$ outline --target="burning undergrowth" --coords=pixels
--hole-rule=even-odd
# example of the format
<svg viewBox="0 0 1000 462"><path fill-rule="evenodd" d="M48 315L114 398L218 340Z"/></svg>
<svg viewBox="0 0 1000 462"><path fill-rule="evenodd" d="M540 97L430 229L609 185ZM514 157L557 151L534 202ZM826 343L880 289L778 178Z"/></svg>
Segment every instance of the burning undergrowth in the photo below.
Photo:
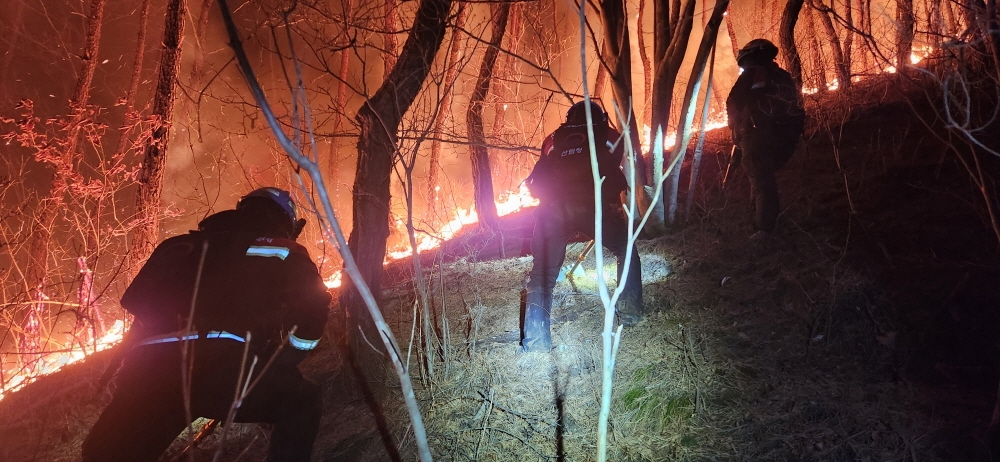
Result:
<svg viewBox="0 0 1000 462"><path fill-rule="evenodd" d="M610 461L703 460L849 461L862 460L985 460L984 433L996 391L997 269L995 247L966 175L938 139L924 135L905 104L897 103L845 115L833 134L819 124L779 177L783 209L777 233L768 238L751 238L747 179L741 175L724 191L719 179L726 163L728 133L711 134L692 218L667 237L640 241L647 317L624 332L615 374L609 455ZM409 361L433 454L437 460L594 460L600 389L602 308L594 280L594 254L555 289L552 354L517 354L521 291L531 263L527 250L530 210L505 218L502 234L463 234L421 255L434 312L435 339L428 350L416 309L411 260L392 261L385 274L384 312ZM352 356L344 353L346 326L339 306L331 317L326 343L303 365L307 374L325 385L324 419L315 458L328 461L414 460L413 434L388 359L366 346ZM0 460L74 460L83 436L109 396L93 390L107 354L100 354L0 401ZM262 460L266 434L257 426L243 426L227 440L227 460ZM209 460L217 438L206 439L195 460ZM568 264L583 251L583 242L568 248ZM606 273L613 274L613 256L605 254ZM433 372L427 366L425 351L433 351ZM985 166L995 175L998 163L987 158Z"/></svg>

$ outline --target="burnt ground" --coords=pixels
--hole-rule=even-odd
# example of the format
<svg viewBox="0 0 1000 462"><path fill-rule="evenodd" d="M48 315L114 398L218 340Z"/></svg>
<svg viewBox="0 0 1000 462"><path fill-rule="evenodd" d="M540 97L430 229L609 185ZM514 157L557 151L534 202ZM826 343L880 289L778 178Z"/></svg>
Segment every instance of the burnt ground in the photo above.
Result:
<svg viewBox="0 0 1000 462"><path fill-rule="evenodd" d="M983 199L938 122L928 128L913 115L932 116L922 92L907 91L899 78L858 90L853 111L839 110L821 97L814 101L810 134L779 177L783 209L778 230L769 238L752 240L745 174L723 191L719 181L729 149L726 130L710 134L691 219L662 238L640 240L647 318L624 332L617 361L609 450L609 460L828 461L989 461L986 434L1000 378L1000 247L990 227ZM448 340L435 346L434 373L428 371L420 341L413 342L410 361L432 452L437 460L596 460L596 422L600 387L602 306L595 293L593 254L583 265L587 272L557 286L553 330L556 351L545 355L516 353L519 293L530 264L524 241L529 213L506 219L506 233L455 238L442 252L424 254L437 335ZM344 317L337 307L328 328L328 342L303 366L307 374L325 385L325 415L314 459L328 461L416 459L413 436L388 359L368 347L348 356ZM105 353L32 385L0 402L0 461L74 461L85 433L110 395L93 387L108 358ZM404 350L421 334L412 332L414 299L408 261L388 267L383 311ZM232 425L222 460L262 460L267 428L255 425ZM981 155L987 191L995 195L1000 159ZM218 431L195 450L197 460L209 460L220 439ZM578 256L583 244L574 244L567 253Z"/></svg>

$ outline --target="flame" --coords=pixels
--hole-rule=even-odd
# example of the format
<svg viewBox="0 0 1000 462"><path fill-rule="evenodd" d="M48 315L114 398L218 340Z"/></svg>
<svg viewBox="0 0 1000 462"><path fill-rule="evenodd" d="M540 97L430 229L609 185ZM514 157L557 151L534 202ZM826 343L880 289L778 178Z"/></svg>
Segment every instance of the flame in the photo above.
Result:
<svg viewBox="0 0 1000 462"><path fill-rule="evenodd" d="M105 335L93 342L86 351L78 345L55 352L45 353L40 353L40 357L29 367L15 374L11 374L9 380L4 381L0 390L0 401L9 394L17 391L40 378L53 373L68 365L85 359L88 355L105 350L119 343L123 338L125 331L125 324L123 320L117 320L110 328Z"/></svg>
<svg viewBox="0 0 1000 462"><path fill-rule="evenodd" d="M705 131L711 131L728 125L727 117L725 113L717 114L710 117L708 122L705 126ZM642 128L640 141L643 152L650 152L651 129L650 126L644 124ZM676 132L668 132L663 140L664 149L671 149L676 142ZM692 133L698 132L701 127L694 124L691 128Z"/></svg>
<svg viewBox="0 0 1000 462"><path fill-rule="evenodd" d="M329 289L340 287L342 283L342 274L339 270L332 275L324 281L324 285Z"/></svg>
<svg viewBox="0 0 1000 462"><path fill-rule="evenodd" d="M441 226L436 235L423 234L416 236L418 253L438 247L443 242L453 237L466 226L478 223L478 214L472 209L457 208L455 218ZM524 208L538 205L538 200L531 195L526 186L522 184L518 191L501 193L495 202L497 209L498 216L504 216L518 211ZM409 244L403 244L388 252L386 262L410 257L413 253ZM342 272L336 271L323 282L329 288L336 288L342 285ZM406 225L402 219L396 218L397 229L406 234Z"/></svg>
<svg viewBox="0 0 1000 462"><path fill-rule="evenodd" d="M125 322L117 319L105 335L91 344L88 352L78 345L48 353L42 353L32 365L14 373L0 375L0 401L8 394L15 392L42 377L55 372L67 365L83 360L90 354L105 350L121 342L125 332ZM456 217L441 227L436 236L423 234L418 238L417 253L438 247L443 241L451 238L465 226L476 223L479 219L475 211L459 208L456 212ZM502 193L496 202L498 215L502 216L513 213L525 207L537 205L538 201L530 195L526 187L522 184L517 192ZM935 51L933 46L914 46L909 60L916 66ZM413 252L407 244L388 253L387 261L409 257ZM343 275L338 271L324 280L324 284L329 288L341 287ZM649 125L643 125L641 138L643 152L649 152L650 129ZM705 130L712 130L726 125L725 114L721 114L722 120L709 121ZM664 140L664 148L672 148L676 137L674 133L668 133ZM802 93L809 95L817 93L818 87L802 88ZM833 80L827 87L831 92L839 89L839 82ZM896 66L889 65L883 71L890 74L897 72ZM405 225L397 219L397 226L405 232ZM863 80L859 75L851 78L854 83Z"/></svg>
<svg viewBox="0 0 1000 462"><path fill-rule="evenodd" d="M910 58L911 63L914 65L918 64L924 59L929 56L934 52L934 47L926 45L922 46L917 46L913 47Z"/></svg>

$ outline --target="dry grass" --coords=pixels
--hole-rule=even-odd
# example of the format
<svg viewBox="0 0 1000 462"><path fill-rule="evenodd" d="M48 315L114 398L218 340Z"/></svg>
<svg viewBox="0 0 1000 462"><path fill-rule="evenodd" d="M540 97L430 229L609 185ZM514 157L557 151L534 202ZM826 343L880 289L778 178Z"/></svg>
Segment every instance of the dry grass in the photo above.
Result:
<svg viewBox="0 0 1000 462"><path fill-rule="evenodd" d="M724 133L708 140L703 179L692 220L666 237L640 242L647 318L624 333L615 374L609 459L617 461L798 461L983 460L981 436L995 393L995 374L985 374L986 391L951 377L973 368L940 351L957 337L994 346L981 354L985 362L995 359L995 323L980 308L999 298L994 280L1000 272L983 249L994 244L976 214L958 206L956 184L934 146L908 133L898 107L852 116L832 147L827 136L813 136L779 176L783 208L778 231L768 239L752 240L748 214L748 183L742 176L724 192L717 179L726 162ZM531 263L524 255L485 261L488 252L482 252L472 257L427 266L435 312L449 321L448 362L438 357L433 377L421 367L423 348L415 343L409 358L434 457L439 460L587 461L596 459L603 309L596 294L593 254L584 264L587 274L558 284L553 315L554 353L518 354L520 293ZM337 461L414 460L413 434L390 366L384 357L366 350L352 359L340 349L347 330L339 309L331 317L327 340L303 366L307 375L325 384L325 411L315 459ZM0 462L30 460L74 461L83 437L107 399L91 386L103 368L100 356L0 401ZM384 295L383 312L405 350L411 339L414 295L407 279L396 275ZM248 425L236 432L225 460L261 460L266 439L259 426ZM605 272L614 275L614 258L607 253ZM566 253L574 259L583 248L576 243ZM968 351L954 346L955 356L968 357ZM205 461L210 439L196 459Z"/></svg>
<svg viewBox="0 0 1000 462"><path fill-rule="evenodd" d="M719 172L707 172L694 220L667 237L641 242L646 305L651 314L636 327L625 330L615 376L609 460L814 460L819 461L954 460L954 448L941 450L937 435L968 417L938 419L920 409L915 389L921 386L904 378L906 358L917 340L904 320L918 313L902 313L897 295L878 269L889 256L885 246L871 248L858 235L886 220L900 219L895 205L864 195L895 165L920 159L898 153L928 147L891 134L900 127L876 116L887 138L837 133L844 146L831 147L826 136L814 137L780 176L784 209L779 232L766 240L750 240L746 178L723 193L715 183ZM556 350L548 355L516 353L519 293L531 263L527 257L488 262L462 261L436 268L435 300L445 305L453 324L468 327L454 332L449 342L459 352L447 366L447 373L427 380L420 393L436 458L443 460L594 460L600 388L602 307L596 293L591 255L586 278L562 282L556 287L553 332ZM385 309L398 312L393 329L409 331L408 298ZM724 141L710 139L706 165L725 165ZM878 207L861 225L851 212L863 206ZM864 126L864 115L844 113L838 123L854 120ZM886 90L882 88L855 88L858 97ZM865 169L870 160L888 155L877 169ZM397 411L391 420L402 426L407 416ZM568 260L579 254L581 244L568 248ZM614 273L613 257L606 254L607 274ZM866 142L871 152L856 148Z"/></svg>
<svg viewBox="0 0 1000 462"><path fill-rule="evenodd" d="M813 362L833 362L826 353L841 350L844 344L874 343L874 332L866 316L852 316L859 300L851 291L861 282L843 279L833 288L823 280L795 282L799 273L808 273L830 264L828 256L817 251L807 235L791 235L792 243L765 243L759 248L740 248L740 243L707 239L711 224L702 224L672 237L641 243L647 309L652 311L644 322L625 331L616 370L610 460L754 460L811 455L849 461L898 453L898 447L875 444L880 421L905 405L892 386L872 389L852 384L867 383L868 367L824 367ZM588 277L563 281L556 287L553 332L555 351L551 354L520 354L516 350L520 288L530 265L529 258L474 263L462 261L441 267L437 276L447 281L447 293L434 292L434 299L461 301L464 309L451 306L452 325L468 326L450 340L460 353L447 367L447 373L427 380L421 393L432 446L441 460L590 460L594 458L600 388L602 307L596 293L592 255L585 264ZM402 297L393 322L396 332L409 332L408 297ZM768 251L780 245L804 246L797 265L789 267L787 252ZM608 253L606 273L613 274L614 258ZM570 258L579 253L582 243L568 248ZM398 411L391 420L404 423L406 415Z"/></svg>

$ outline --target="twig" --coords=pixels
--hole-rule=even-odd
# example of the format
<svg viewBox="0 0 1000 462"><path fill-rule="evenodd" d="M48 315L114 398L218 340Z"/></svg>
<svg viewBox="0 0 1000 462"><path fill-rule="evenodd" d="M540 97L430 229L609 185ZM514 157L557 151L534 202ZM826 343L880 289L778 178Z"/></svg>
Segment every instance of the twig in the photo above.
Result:
<svg viewBox="0 0 1000 462"><path fill-rule="evenodd" d="M399 378L403 396L412 422L420 459L425 462L432 460L427 440L426 432L408 373L400 358L400 350L389 326L385 321L370 289L362 276L338 222L326 188L317 186L316 191L323 206L323 214L319 215L321 227L328 239L335 242L344 262L348 274L354 286L364 301L392 360ZM293 161L307 173L314 185L324 185L319 167L314 161L301 153L282 130L256 78L244 50L226 0L218 0L232 48L236 56L242 74L278 142ZM310 199L310 204L315 210L319 210Z"/></svg>

